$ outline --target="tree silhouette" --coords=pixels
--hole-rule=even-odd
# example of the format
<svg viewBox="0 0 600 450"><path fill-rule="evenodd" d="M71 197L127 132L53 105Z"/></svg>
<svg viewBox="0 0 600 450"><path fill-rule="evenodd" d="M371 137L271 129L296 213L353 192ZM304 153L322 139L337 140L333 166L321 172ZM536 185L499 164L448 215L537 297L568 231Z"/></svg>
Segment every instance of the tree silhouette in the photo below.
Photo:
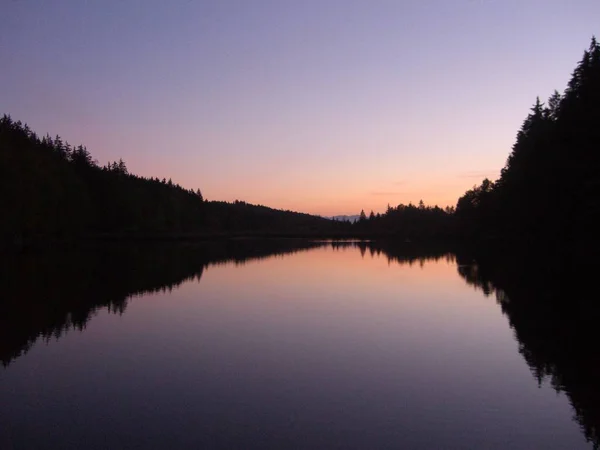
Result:
<svg viewBox="0 0 600 450"><path fill-rule="evenodd" d="M545 106L538 97L517 134L516 141L498 180L490 185L486 180L480 186L466 192L457 202L456 212L464 236L472 238L501 238L506 241L530 245L544 242L559 246L578 247L586 241L596 241L595 223L600 214L599 192L600 186L600 125L600 47L594 37L575 70L563 95L556 91L550 97Z"/></svg>
<svg viewBox="0 0 600 450"><path fill-rule="evenodd" d="M195 191L181 187L171 179L145 178L130 173L124 161L120 159L101 167L84 145L73 148L58 136L53 139L48 135L41 139L26 126L5 115L0 120L0 207L3 213L0 223L0 245L76 237L149 238L180 237L227 233L250 234L290 234L294 235L335 234L349 228L349 224L331 221L320 217L269 208L245 203L206 202L199 188Z"/></svg>

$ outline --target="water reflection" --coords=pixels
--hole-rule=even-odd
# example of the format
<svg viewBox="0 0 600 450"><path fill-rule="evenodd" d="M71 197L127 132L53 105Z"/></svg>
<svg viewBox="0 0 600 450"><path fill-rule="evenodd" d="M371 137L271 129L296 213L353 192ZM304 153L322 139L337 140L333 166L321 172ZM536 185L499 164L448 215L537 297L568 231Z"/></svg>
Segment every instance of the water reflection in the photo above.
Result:
<svg viewBox="0 0 600 450"><path fill-rule="evenodd" d="M391 241L358 241L354 242L332 241L330 244L333 250L337 250L343 248L354 247L359 249L362 258L368 253L371 257L384 255L387 259L389 263L408 264L410 266L417 263L422 267L426 261L438 261L443 259L447 262L454 262L455 256L450 247L444 247L440 245L429 246L421 245L413 245L409 243L403 243Z"/></svg>
<svg viewBox="0 0 600 450"><path fill-rule="evenodd" d="M388 244L360 241L337 241L271 240L237 240L189 245L154 245L150 246L116 245L57 253L21 254L3 258L0 263L0 283L4 300L0 304L0 360L4 366L28 351L37 339L57 339L70 329L82 330L99 309L105 308L112 313L123 314L130 298L153 292L171 290L189 280L200 280L206 266L228 263L243 264L247 261L284 255L327 245L333 249L358 248L363 256L368 252L371 256L385 254L389 262L412 264L444 258L450 262L455 257L447 251L404 245L396 246Z"/></svg>
<svg viewBox="0 0 600 450"><path fill-rule="evenodd" d="M299 240L231 240L217 243L206 243L191 245L154 245L150 246L114 245L58 253L50 252L30 254L6 255L0 259L0 282L2 297L0 304L0 360L5 367L16 358L26 353L38 339L59 339L67 330L75 329L82 330L96 313L103 308L120 315L126 310L129 298L159 291L170 291L188 280L200 280L206 266L231 262L242 264L248 261L307 250L326 244Z"/></svg>
<svg viewBox="0 0 600 450"><path fill-rule="evenodd" d="M488 296L494 296L502 311L506 316L519 344L519 351L527 363L538 385L548 381L555 390L566 394L573 408L575 419L579 424L587 440L592 443L595 449L600 448L600 360L598 330L600 319L600 305L589 296L594 291L592 284L594 277L590 266L567 257L543 261L535 258L507 256L493 258L482 254L475 256L460 255L458 259L458 273L467 283L480 289Z"/></svg>
<svg viewBox="0 0 600 450"><path fill-rule="evenodd" d="M2 298L0 305L0 358L6 367L29 350L37 340L59 338L72 328L82 330L101 309L123 315L131 298L158 291L169 291L189 280L201 281L204 271L210 266L233 262L240 265L252 260L271 258L325 246L336 252L359 250L361 258L386 259L389 265L424 266L427 261L455 264L462 280L496 299L514 331L519 349L539 385L548 380L556 390L567 395L586 438L598 448L600 419L599 395L600 361L597 350L596 326L600 317L600 308L573 290L591 279L569 262L557 262L548 270L548 264L534 264L529 260L512 258L493 259L484 255L473 256L443 248L427 248L381 242L314 242L295 240L236 240L223 243L172 246L115 246L62 253L29 254L2 260L0 275ZM381 405L387 407L385 400L390 393L398 396L398 405L408 402L413 406L414 420L410 426L424 426L440 405L435 402L447 397L446 407L473 411L479 399L454 396L461 388L461 367L451 368L457 360L470 361L459 352L466 353L470 350L452 348L453 342L448 341L447 360L425 358L413 354L412 342L417 342L423 334L443 336L441 325L435 330L436 309L422 311L434 317L427 322L408 305L402 314L411 315L416 323L403 323L402 337L392 335L396 326L360 305L353 304L344 296L342 303L346 309L347 331L337 330L346 342L352 340L347 359L340 358L356 375L351 386L375 386L374 390L365 392L381 394ZM387 376L376 363L368 367L370 357L374 362L389 361L397 376L409 376L415 368L401 364L411 358L415 364L431 364L430 371L419 375L420 379L431 377L431 389L437 386L437 373L444 373L446 383L455 385L455 391L445 388L435 394L427 414L417 408L423 407L422 399L413 392L397 392L391 381L387 384L376 377L369 378L368 373L373 372ZM296 335L286 335L284 327L289 326L296 331L309 322L293 324L306 310L281 311L277 319L287 319L287 325L272 324L274 336L293 346L299 346ZM314 363L296 367L289 371L303 370L308 378L313 367L329 368L330 354L319 357L317 350L314 355L297 353ZM377 322L377 338L361 333L366 315ZM331 395L332 399L345 397L332 395L344 387L332 382L330 386L322 386L321 395ZM239 326L247 327L248 335L268 332L263 327L254 328L251 320ZM275 346L270 349L276 362L288 361L284 353ZM266 399L282 380L275 380L271 386L260 386ZM370 419L356 416L355 422L372 420L375 429L378 410L374 409ZM273 371L254 375L260 380L279 370L271 360ZM379 352L390 350L406 352L378 358ZM259 354L240 350L236 361L246 361L244 354ZM285 401L310 404L307 400L291 397ZM299 288L315 280L296 280ZM388 347L376 347L377 342L394 342ZM444 424L448 414L439 412L440 423ZM330 414L350 414L355 409L342 410ZM221 412L224 418L236 417L231 411ZM313 417L324 417L323 411L314 410ZM318 348L322 344L315 340L307 347ZM352 397L352 402L369 400L365 397ZM223 374L206 379L217 383ZM331 326L313 322L314 328ZM324 323L330 310L323 309ZM301 384L307 395L314 392ZM391 319L399 311L390 309ZM223 356L236 350L228 347ZM275 342L268 335L263 342ZM240 399L249 393L239 391ZM335 274L323 274L331 280ZM422 425L419 414L426 418ZM432 330L422 331L428 324ZM233 380L229 389L236 389ZM424 346L420 351L432 351ZM357 363L362 358L366 364Z"/></svg>

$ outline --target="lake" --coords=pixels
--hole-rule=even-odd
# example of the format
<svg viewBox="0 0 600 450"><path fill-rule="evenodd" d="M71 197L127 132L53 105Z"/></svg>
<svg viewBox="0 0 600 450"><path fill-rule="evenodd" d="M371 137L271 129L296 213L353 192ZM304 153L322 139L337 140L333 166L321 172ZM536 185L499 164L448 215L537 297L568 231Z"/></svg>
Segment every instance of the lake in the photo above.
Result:
<svg viewBox="0 0 600 450"><path fill-rule="evenodd" d="M590 449L597 436L597 389L582 382L598 375L587 367L589 354L568 362L563 355L577 353L553 344L556 317L530 320L534 310L519 295L536 296L537 289L484 275L485 267L470 258L443 251L373 243L269 241L239 241L201 246L119 247L4 257L0 278L3 288L0 355L0 449L206 448L214 449ZM563 331L558 342L575 342L578 332Z"/></svg>

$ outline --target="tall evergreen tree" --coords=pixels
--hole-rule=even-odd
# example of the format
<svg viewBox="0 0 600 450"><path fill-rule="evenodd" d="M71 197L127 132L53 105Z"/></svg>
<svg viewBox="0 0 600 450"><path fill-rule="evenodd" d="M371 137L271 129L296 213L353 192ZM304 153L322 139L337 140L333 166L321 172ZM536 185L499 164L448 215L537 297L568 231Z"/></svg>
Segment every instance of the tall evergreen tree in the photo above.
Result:
<svg viewBox="0 0 600 450"><path fill-rule="evenodd" d="M556 91L550 96L546 107L538 98L518 133L516 141L498 180L489 192L484 186L469 191L457 202L457 215L462 218L463 228L470 234L497 234L509 239L525 242L551 242L563 245L579 245L586 239L596 239L595 224L600 216L600 114L600 47L594 37L575 70L563 95ZM490 215L496 218L491 222Z"/></svg>

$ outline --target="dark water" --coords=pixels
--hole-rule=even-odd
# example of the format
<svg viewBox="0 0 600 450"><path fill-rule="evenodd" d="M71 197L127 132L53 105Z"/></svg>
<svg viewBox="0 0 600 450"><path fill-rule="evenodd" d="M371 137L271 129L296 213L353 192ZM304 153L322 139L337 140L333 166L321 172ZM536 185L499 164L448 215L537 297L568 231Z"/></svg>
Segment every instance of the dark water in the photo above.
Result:
<svg viewBox="0 0 600 450"><path fill-rule="evenodd" d="M5 258L1 279L3 288L0 355L0 449L214 448L349 449L589 449L597 435L597 355L588 350L577 356L578 332L570 331L574 323L559 329L555 322L565 314L540 313L534 301L519 300L519 296L536 299L536 290L522 280L515 285L508 274L501 275L461 255L369 244L262 243L244 241L199 247L123 248Z"/></svg>

